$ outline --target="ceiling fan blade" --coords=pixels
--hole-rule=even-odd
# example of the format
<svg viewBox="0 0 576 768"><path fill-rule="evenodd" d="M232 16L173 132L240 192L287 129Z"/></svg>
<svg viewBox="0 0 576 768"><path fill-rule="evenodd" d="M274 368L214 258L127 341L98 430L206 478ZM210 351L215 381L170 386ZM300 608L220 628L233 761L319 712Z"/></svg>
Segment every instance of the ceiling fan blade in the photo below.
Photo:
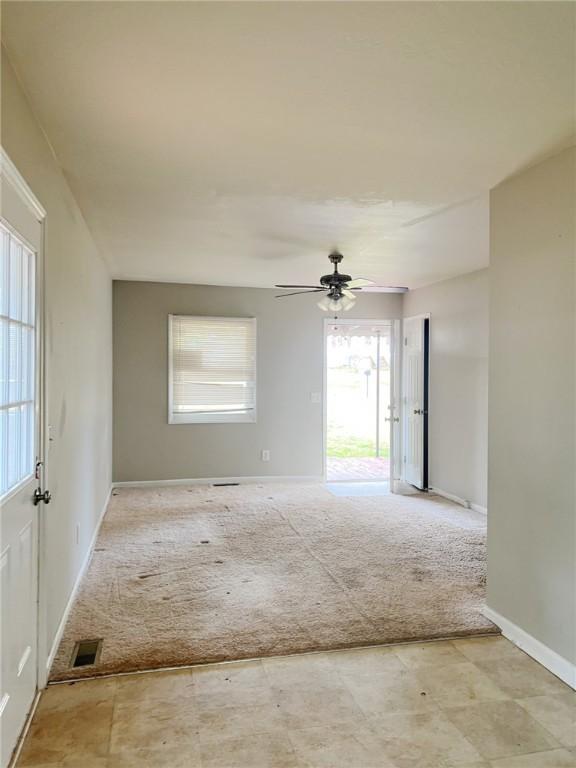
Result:
<svg viewBox="0 0 576 768"><path fill-rule="evenodd" d="M365 290L366 292L383 293L404 293L410 290L406 287L394 286L379 286L374 284L362 287L354 287L349 290L358 291Z"/></svg>
<svg viewBox="0 0 576 768"><path fill-rule="evenodd" d="M374 285L374 281L364 278L357 278L350 281L347 287L351 289L354 288L358 288L366 286Z"/></svg>
<svg viewBox="0 0 576 768"><path fill-rule="evenodd" d="M327 288L316 288L312 290L304 290L283 294L275 296L277 298L283 298L289 296L312 293L321 292L328 290Z"/></svg>
<svg viewBox="0 0 576 768"><path fill-rule="evenodd" d="M325 289L321 286L315 285L314 286L308 285L275 285L276 288L288 289L293 288L319 289Z"/></svg>

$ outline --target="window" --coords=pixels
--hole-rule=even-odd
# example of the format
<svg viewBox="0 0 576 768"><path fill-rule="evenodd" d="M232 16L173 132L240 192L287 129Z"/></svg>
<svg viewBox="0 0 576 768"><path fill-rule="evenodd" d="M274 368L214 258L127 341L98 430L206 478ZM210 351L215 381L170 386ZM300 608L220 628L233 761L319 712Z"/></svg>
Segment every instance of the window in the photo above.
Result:
<svg viewBox="0 0 576 768"><path fill-rule="evenodd" d="M220 318L171 315L169 319L169 423L209 423L252 422L256 421L256 320L252 318Z"/></svg>
<svg viewBox="0 0 576 768"><path fill-rule="evenodd" d="M0 464L0 496L4 496L33 473L36 453L35 438L35 254L5 226L0 222L0 453L2 457Z"/></svg>

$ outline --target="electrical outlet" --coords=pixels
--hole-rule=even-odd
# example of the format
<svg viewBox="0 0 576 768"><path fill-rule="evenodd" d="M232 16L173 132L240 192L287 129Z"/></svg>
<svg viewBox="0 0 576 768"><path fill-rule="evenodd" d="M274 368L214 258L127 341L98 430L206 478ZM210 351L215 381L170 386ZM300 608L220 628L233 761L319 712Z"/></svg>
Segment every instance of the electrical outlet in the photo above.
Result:
<svg viewBox="0 0 576 768"><path fill-rule="evenodd" d="M271 461L270 460L270 451L266 449L261 451L261 460L265 462Z"/></svg>

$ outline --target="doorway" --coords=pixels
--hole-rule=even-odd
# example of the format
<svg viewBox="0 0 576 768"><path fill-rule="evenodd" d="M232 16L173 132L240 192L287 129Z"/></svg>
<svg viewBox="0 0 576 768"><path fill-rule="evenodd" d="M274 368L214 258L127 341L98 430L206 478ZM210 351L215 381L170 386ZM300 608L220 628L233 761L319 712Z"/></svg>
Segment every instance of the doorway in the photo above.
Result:
<svg viewBox="0 0 576 768"><path fill-rule="evenodd" d="M363 320L340 320L326 321L325 332L326 374L325 379L325 473L327 482L389 482L391 473L391 395L393 378L392 323Z"/></svg>

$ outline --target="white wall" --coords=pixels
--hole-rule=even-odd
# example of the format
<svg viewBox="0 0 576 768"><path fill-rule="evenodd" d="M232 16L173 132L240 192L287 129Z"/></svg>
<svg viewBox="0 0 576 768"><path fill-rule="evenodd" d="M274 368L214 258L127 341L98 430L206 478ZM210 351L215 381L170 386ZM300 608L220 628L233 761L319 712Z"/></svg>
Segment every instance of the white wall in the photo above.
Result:
<svg viewBox="0 0 576 768"><path fill-rule="evenodd" d="M45 231L45 248L47 327L46 361L48 382L47 408L53 436L47 461L52 502L46 509L45 545L48 604L48 648L53 641L109 492L111 477L111 282L106 266L101 259L61 170L41 129L35 120L6 55L2 49L2 145L47 212ZM80 525L78 545L76 539L76 525Z"/></svg>
<svg viewBox="0 0 576 768"><path fill-rule="evenodd" d="M488 606L570 663L576 663L576 610L575 377L575 237L574 228L576 159L573 147L499 185L491 194L491 299L490 313L488 555Z"/></svg>
<svg viewBox="0 0 576 768"><path fill-rule="evenodd" d="M487 488L488 352L488 313L489 295L488 270L485 269L410 292L404 296L404 317L430 313L430 391L429 414L429 485L457 496L482 507L486 506Z"/></svg>
<svg viewBox="0 0 576 768"><path fill-rule="evenodd" d="M297 296L276 300L277 290L123 281L114 281L114 479L118 481L158 480L183 478L264 476L321 476L323 467L322 446L323 404L311 402L311 392L323 392L324 313L317 308L315 296ZM167 323L169 313L223 316L254 316L258 319L257 424L167 424ZM401 317L401 295L363 294L347 316L372 319ZM261 449L270 449L271 460L265 463L260 460Z"/></svg>

